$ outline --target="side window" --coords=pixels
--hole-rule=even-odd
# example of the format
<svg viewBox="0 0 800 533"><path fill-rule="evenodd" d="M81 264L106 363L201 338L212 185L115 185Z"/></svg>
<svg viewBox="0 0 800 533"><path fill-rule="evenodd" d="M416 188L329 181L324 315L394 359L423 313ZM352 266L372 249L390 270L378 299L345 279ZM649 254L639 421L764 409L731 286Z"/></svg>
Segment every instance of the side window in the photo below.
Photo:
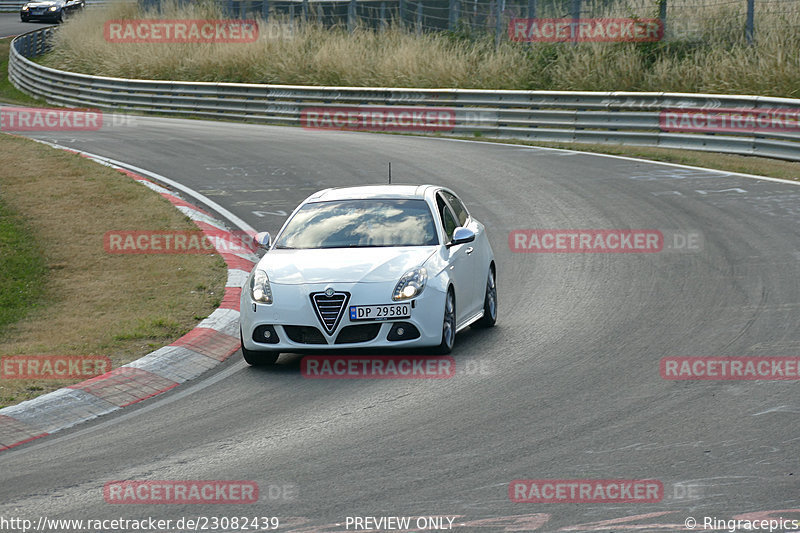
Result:
<svg viewBox="0 0 800 533"><path fill-rule="evenodd" d="M446 240L448 241L452 240L453 233L458 224L450 209L440 194L437 193L436 197L439 214L441 218L446 236Z"/></svg>
<svg viewBox="0 0 800 533"><path fill-rule="evenodd" d="M442 191L441 193L447 201L454 212L457 218L459 226L465 226L469 215L461 201L454 195L446 191Z"/></svg>

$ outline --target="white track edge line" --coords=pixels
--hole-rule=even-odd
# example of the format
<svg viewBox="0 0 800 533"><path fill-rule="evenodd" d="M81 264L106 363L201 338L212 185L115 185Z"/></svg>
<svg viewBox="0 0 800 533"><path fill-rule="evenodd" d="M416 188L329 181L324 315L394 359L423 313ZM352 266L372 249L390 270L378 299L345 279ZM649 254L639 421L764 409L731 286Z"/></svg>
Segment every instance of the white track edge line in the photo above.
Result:
<svg viewBox="0 0 800 533"><path fill-rule="evenodd" d="M452 142L458 142L508 146L520 148L545 150L625 160L680 168L710 172L724 173L733 176L737 176L752 179L763 180L795 185L800 185L800 181L744 173L732 171L667 162L612 154L608 154L570 149L548 147L533 145L463 139L456 139L444 137L434 137L414 135L409 135L418 138L429 138ZM741 154L727 154L723 152L706 152L723 155L743 155ZM643 147L646 148L659 148L657 147ZM755 155L755 157L764 157L760 156ZM779 161L785 160L775 159Z"/></svg>

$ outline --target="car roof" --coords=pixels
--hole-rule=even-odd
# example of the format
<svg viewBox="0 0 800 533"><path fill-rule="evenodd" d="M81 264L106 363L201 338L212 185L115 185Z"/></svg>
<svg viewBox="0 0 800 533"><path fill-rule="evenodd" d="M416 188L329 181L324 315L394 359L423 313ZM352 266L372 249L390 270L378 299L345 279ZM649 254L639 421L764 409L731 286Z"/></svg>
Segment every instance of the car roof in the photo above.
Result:
<svg viewBox="0 0 800 533"><path fill-rule="evenodd" d="M318 202L335 200L356 199L401 198L414 199L412 198L424 199L427 192L438 187L431 185L394 184L390 185L372 185L326 189L313 194L305 202Z"/></svg>

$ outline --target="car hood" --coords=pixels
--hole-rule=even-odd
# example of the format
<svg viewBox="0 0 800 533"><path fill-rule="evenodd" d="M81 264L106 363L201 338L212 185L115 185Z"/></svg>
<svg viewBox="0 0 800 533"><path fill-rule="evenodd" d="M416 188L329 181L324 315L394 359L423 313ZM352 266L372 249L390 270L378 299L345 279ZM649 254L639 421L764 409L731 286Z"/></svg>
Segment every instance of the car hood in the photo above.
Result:
<svg viewBox="0 0 800 533"><path fill-rule="evenodd" d="M408 247L335 248L329 249L287 250L272 249L259 261L258 268L266 271L271 283L282 284L298 284L336 282L346 283L363 282L368 283L396 281L407 271L423 264L436 250L436 246Z"/></svg>
<svg viewBox="0 0 800 533"><path fill-rule="evenodd" d="M28 7L30 8L47 7L49 7L59 5L61 5L57 2L47 1L43 1L41 2L29 2L24 5Z"/></svg>

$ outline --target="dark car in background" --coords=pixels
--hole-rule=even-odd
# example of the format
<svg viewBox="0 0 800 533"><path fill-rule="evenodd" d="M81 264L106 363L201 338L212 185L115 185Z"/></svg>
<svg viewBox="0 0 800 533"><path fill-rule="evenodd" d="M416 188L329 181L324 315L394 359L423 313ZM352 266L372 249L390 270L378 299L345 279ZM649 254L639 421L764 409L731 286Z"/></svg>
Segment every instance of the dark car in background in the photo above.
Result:
<svg viewBox="0 0 800 533"><path fill-rule="evenodd" d="M25 3L20 10L20 17L22 22L26 22L34 20L45 21L61 22L69 16L83 9L85 4L85 0L44 0L40 1L33 1Z"/></svg>

